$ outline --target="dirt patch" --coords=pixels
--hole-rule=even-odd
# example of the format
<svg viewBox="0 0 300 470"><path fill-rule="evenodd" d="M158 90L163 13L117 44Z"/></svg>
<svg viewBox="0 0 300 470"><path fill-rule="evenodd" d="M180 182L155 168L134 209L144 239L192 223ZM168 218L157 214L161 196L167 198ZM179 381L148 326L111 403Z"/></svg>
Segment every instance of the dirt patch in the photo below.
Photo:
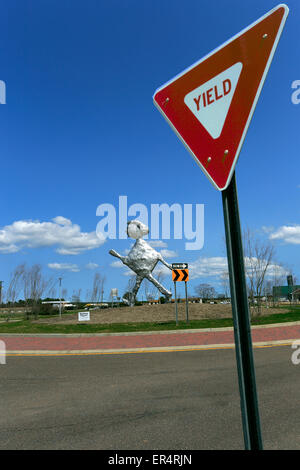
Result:
<svg viewBox="0 0 300 470"><path fill-rule="evenodd" d="M173 321L175 320L175 304L146 305L141 306L116 308L110 308L98 310L92 310L90 313L90 320L88 323L100 324L123 323L156 322L154 323ZM198 303L194 304L189 304L189 320L204 319L228 318L232 317L232 310L230 304L203 304ZM58 318L45 318L35 321L38 323L57 324L74 324L78 323L78 314L63 315L62 319ZM262 308L262 315L268 315L278 313L285 313L285 310L273 308ZM178 305L178 321L186 319L185 303L182 303Z"/></svg>

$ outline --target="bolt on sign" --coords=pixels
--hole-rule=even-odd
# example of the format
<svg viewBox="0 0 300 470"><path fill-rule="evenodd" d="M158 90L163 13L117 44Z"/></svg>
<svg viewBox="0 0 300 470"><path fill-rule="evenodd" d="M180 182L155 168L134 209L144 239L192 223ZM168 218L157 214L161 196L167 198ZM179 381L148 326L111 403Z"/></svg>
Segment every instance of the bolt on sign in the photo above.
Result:
<svg viewBox="0 0 300 470"><path fill-rule="evenodd" d="M185 145L211 182L219 190L225 190L230 182L249 125L289 11L286 5L279 5L272 10L200 60L156 90L153 97L154 103Z"/></svg>
<svg viewBox="0 0 300 470"><path fill-rule="evenodd" d="M187 269L172 269L172 280L175 282L181 281L185 281L185 282L189 281L189 270Z"/></svg>

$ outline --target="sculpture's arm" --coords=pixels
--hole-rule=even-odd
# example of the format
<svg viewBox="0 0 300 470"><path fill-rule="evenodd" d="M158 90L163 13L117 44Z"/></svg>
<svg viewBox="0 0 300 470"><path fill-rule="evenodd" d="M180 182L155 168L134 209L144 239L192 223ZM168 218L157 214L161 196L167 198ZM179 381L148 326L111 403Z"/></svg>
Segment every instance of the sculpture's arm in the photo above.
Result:
<svg viewBox="0 0 300 470"><path fill-rule="evenodd" d="M159 260L167 267L171 270L172 270L172 266L164 260L162 256L160 256Z"/></svg>
<svg viewBox="0 0 300 470"><path fill-rule="evenodd" d="M122 262L126 264L126 257L122 256L114 250L112 248L109 252L109 254L110 254L115 257L119 258Z"/></svg>

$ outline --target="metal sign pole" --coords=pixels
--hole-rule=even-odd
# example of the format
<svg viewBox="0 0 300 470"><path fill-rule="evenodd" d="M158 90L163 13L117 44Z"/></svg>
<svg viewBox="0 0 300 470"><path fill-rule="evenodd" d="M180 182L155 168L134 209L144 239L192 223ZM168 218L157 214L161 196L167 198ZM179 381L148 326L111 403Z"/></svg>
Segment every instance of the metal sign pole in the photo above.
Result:
<svg viewBox="0 0 300 470"><path fill-rule="evenodd" d="M175 302L175 307L176 321L176 325L178 325L178 316L177 301L176 285L176 283L174 280L174 286Z"/></svg>
<svg viewBox="0 0 300 470"><path fill-rule="evenodd" d="M245 450L262 450L262 442L256 385L253 355L249 309L246 282L239 212L235 175L235 171L227 189L222 192L222 196L227 252L230 281L231 299L233 315L236 357L239 382L243 428L245 445Z"/></svg>
<svg viewBox="0 0 300 470"><path fill-rule="evenodd" d="M62 298L61 289L61 283L62 279L60 276L59 281L59 294L60 298L59 309L59 315L61 319L62 313L62 305L61 296Z"/></svg>
<svg viewBox="0 0 300 470"><path fill-rule="evenodd" d="M187 282L185 281L184 280L185 284L185 290L186 306L186 321L188 325L189 323L188 308L188 303L187 288Z"/></svg>

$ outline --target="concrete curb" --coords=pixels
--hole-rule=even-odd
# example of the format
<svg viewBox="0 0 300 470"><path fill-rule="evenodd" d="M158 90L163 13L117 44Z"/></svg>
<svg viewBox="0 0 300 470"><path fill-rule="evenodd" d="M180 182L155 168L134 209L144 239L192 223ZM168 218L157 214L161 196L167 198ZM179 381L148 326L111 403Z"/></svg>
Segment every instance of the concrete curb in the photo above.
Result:
<svg viewBox="0 0 300 470"><path fill-rule="evenodd" d="M195 345L181 346L154 347L142 348L114 349L77 350L44 350L6 351L6 356L45 356L88 355L122 354L144 353L157 352L167 352L204 350L227 349L235 349L235 343L225 343L223 344ZM299 339L286 340L268 341L253 343L253 348L259 348L277 346L290 346L295 341L299 341Z"/></svg>

